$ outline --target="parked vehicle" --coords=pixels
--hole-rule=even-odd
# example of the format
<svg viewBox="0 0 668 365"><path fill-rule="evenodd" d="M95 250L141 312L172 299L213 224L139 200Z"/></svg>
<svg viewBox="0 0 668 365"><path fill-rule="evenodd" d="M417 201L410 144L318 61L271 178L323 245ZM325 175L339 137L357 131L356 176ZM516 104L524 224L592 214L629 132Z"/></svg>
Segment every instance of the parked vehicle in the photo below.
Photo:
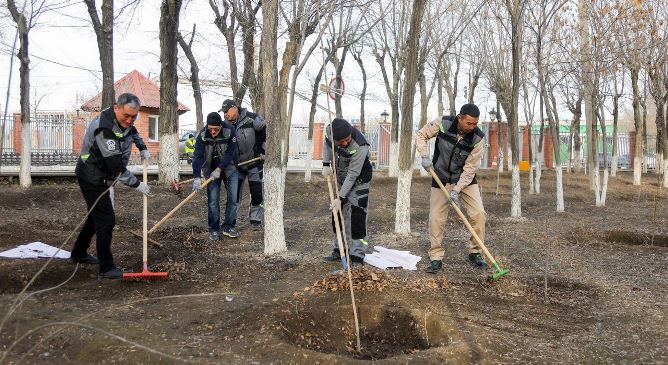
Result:
<svg viewBox="0 0 668 365"><path fill-rule="evenodd" d="M629 159L629 155L627 154L623 154L625 155L620 155L618 156L617 167L622 169L626 169L630 167ZM604 156L602 152L599 152L598 155L599 162L599 166L603 166L604 164ZM608 154L608 160L607 167L610 168L612 163L612 156Z"/></svg>

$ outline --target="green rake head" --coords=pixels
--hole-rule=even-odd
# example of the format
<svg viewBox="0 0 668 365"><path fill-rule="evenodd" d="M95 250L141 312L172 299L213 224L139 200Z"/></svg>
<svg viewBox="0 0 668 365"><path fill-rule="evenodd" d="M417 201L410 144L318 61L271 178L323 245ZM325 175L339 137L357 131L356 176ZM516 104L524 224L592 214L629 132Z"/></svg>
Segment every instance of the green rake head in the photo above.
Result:
<svg viewBox="0 0 668 365"><path fill-rule="evenodd" d="M495 271L488 279L491 283L491 281L495 281L505 275L509 273L509 269L504 269L500 268L498 264L496 262L492 262L495 269Z"/></svg>

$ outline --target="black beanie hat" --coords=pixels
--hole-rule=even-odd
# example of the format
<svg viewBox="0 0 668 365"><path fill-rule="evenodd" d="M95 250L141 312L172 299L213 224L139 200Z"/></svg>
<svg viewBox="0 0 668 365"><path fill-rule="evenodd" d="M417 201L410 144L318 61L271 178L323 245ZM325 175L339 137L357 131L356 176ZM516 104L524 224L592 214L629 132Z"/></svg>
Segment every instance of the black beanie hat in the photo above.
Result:
<svg viewBox="0 0 668 365"><path fill-rule="evenodd" d="M465 104L461 107L459 115L468 115L477 118L480 116L480 111L478 107L474 104Z"/></svg>
<svg viewBox="0 0 668 365"><path fill-rule="evenodd" d="M345 119L339 118L335 118L332 122L331 127L332 125L332 137L334 141L338 141L347 137L352 134L352 126Z"/></svg>
<svg viewBox="0 0 668 365"><path fill-rule="evenodd" d="M222 125L222 119L220 115L216 112L212 112L207 115L207 119L206 123L207 125L218 126Z"/></svg>

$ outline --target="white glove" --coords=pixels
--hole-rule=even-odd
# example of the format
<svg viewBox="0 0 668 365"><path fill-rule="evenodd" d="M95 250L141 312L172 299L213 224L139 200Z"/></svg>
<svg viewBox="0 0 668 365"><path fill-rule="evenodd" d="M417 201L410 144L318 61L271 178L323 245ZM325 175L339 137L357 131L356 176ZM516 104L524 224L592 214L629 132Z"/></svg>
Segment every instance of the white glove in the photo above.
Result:
<svg viewBox="0 0 668 365"><path fill-rule="evenodd" d="M421 162L421 166L427 171L433 167L432 163L429 157L430 156L422 156Z"/></svg>
<svg viewBox="0 0 668 365"><path fill-rule="evenodd" d="M341 210L341 203L342 205L341 199L337 198L336 198L332 200L330 204L330 210L340 212Z"/></svg>
<svg viewBox="0 0 668 365"><path fill-rule="evenodd" d="M202 187L201 184L201 179L199 178L195 178L193 181L192 189L194 192L198 192L200 191Z"/></svg>
<svg viewBox="0 0 668 365"><path fill-rule="evenodd" d="M140 182L140 184L134 189L136 190L147 196L151 196L150 187L144 182Z"/></svg>
<svg viewBox="0 0 668 365"><path fill-rule="evenodd" d="M325 178L332 176L333 172L330 166L323 166L322 171L322 176Z"/></svg>
<svg viewBox="0 0 668 365"><path fill-rule="evenodd" d="M144 160L149 161L151 156L149 150L147 149L140 151L140 155L142 163Z"/></svg>
<svg viewBox="0 0 668 365"><path fill-rule="evenodd" d="M220 168L216 168L211 174L211 176L213 179L217 179L220 178L221 173L221 169Z"/></svg>

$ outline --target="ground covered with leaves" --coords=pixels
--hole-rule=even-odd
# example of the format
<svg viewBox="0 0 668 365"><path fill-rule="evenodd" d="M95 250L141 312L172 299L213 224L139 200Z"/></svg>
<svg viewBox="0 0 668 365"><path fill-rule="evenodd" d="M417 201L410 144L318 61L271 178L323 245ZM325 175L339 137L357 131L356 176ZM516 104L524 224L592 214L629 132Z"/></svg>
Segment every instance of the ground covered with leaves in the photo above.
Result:
<svg viewBox="0 0 668 365"><path fill-rule="evenodd" d="M247 196L240 210L238 239L223 238L215 243L208 242L205 195L198 196L151 236L165 246L161 250L149 247L149 266L156 271L170 271L169 280L148 282L98 281L96 267L74 265L64 260L53 260L28 289L29 296L17 296L47 260L0 260L0 307L4 319L0 333L0 355L6 363L198 363L289 364L361 363L371 360L387 363L668 363L668 191L659 188L657 175L645 175L642 187L633 186L629 171L611 179L605 207L594 207L594 196L584 175L564 174L566 213L556 213L554 175L550 172L543 173L541 194L528 195L527 176L523 174L522 219L510 219L510 174L502 174L497 194L495 170L478 174L488 218L487 245L502 265L511 269L510 274L492 284L485 279L490 272L472 267L466 260L468 232L452 212L446 227L444 270L436 275L426 275L429 178L414 177L411 201L413 234L404 237L393 234L396 181L376 173L370 190L369 245L406 250L423 257L418 271L380 270L367 266L352 273L360 326L361 351L357 350L348 276L338 271L340 264L320 261L331 249L332 236L326 183L319 177L305 184L301 175L288 174L285 203L286 255L263 256L263 232L250 230L246 216L248 204ZM70 179L44 179L25 192L4 180L0 181L0 251L37 240L59 247L84 217L85 205L75 182ZM141 271L141 241L129 232L141 229L141 197L129 188L119 187L116 193L117 222L112 249L117 264L128 271ZM185 197L154 185L155 196L149 199L150 227Z"/></svg>

